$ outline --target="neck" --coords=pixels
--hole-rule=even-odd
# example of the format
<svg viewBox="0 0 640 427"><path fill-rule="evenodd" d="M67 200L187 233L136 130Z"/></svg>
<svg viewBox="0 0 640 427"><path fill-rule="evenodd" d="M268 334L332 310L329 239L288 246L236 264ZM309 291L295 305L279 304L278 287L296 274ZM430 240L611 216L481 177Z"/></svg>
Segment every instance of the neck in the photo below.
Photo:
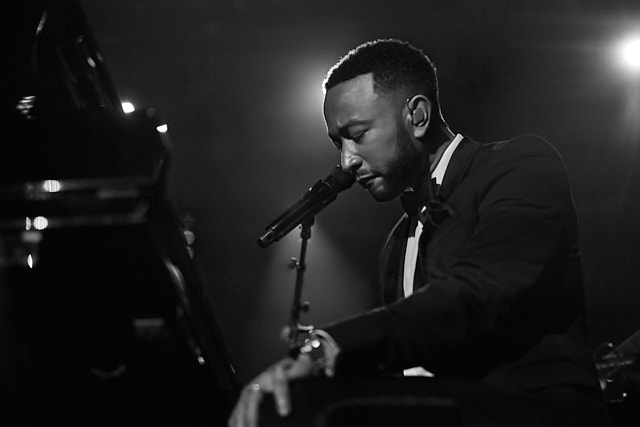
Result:
<svg viewBox="0 0 640 427"><path fill-rule="evenodd" d="M421 199L427 200L430 197L429 188L430 175L445 151L449 144L454 139L455 135L446 124L441 123L437 126L434 126L425 137L425 145L428 151L428 163L429 167L424 169L424 171L418 178L411 187Z"/></svg>
<svg viewBox="0 0 640 427"><path fill-rule="evenodd" d="M429 164L434 166L448 145L448 143L452 141L455 135L445 123L439 123L430 129L425 138L425 144L428 148L429 154Z"/></svg>
<svg viewBox="0 0 640 427"><path fill-rule="evenodd" d="M454 139L455 135L449 128L443 125L440 134L440 138L437 143L437 147L435 152L430 153L429 158L429 173L432 173L438 163L444 152L447 148L452 140Z"/></svg>

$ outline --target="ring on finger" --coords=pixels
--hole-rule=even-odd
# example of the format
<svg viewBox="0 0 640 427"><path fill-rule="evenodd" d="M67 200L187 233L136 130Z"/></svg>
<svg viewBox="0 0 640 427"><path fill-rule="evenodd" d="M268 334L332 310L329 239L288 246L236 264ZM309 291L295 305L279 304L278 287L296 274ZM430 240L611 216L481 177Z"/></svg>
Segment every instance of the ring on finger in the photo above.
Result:
<svg viewBox="0 0 640 427"><path fill-rule="evenodd" d="M257 392L261 391L261 387L260 384L256 383L255 383L250 386L250 390L253 392Z"/></svg>

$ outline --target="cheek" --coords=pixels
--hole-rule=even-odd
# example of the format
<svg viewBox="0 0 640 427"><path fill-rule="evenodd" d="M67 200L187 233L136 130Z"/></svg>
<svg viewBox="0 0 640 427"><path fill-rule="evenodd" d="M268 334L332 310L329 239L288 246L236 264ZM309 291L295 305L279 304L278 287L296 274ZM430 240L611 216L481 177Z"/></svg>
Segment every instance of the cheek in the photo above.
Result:
<svg viewBox="0 0 640 427"><path fill-rule="evenodd" d="M388 146L384 145L377 146L370 146L365 149L360 151L362 160L367 164L368 168L376 172L381 173L386 175L392 167L395 162L394 160L395 156L393 150L389 150Z"/></svg>
<svg viewBox="0 0 640 427"><path fill-rule="evenodd" d="M387 172L390 166L393 165L397 156L397 141L395 132L379 132L372 141L372 143L362 147L362 152L363 156L373 169L375 169L381 172Z"/></svg>

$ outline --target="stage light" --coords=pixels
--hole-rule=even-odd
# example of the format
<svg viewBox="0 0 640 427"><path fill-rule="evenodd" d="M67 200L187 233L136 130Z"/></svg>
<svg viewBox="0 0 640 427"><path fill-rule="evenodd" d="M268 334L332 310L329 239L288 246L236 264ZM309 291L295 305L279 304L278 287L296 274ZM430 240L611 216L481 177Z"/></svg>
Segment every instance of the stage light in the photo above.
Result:
<svg viewBox="0 0 640 427"><path fill-rule="evenodd" d="M621 61L624 66L631 70L636 72L640 72L640 36L635 36L637 37L630 38L624 41L620 44L620 48L619 52Z"/></svg>
<svg viewBox="0 0 640 427"><path fill-rule="evenodd" d="M135 107L134 106L131 102L126 101L121 103L122 107L122 108L125 113L131 113L135 111Z"/></svg>
<svg viewBox="0 0 640 427"><path fill-rule="evenodd" d="M52 193L60 191L62 187L60 181L56 180L45 180L42 185L42 190L46 192Z"/></svg>
<svg viewBox="0 0 640 427"><path fill-rule="evenodd" d="M26 217L25 220L25 231L29 231L33 229L38 230L42 230L46 229L49 225L49 221L46 217L38 216L34 218ZM36 233L24 233L22 237L24 241L34 242L39 240L39 235L36 231Z"/></svg>
<svg viewBox="0 0 640 427"><path fill-rule="evenodd" d="M43 230L47 228L49 224L49 222L47 218L43 216L38 216L34 218L33 223L33 227L37 230Z"/></svg>

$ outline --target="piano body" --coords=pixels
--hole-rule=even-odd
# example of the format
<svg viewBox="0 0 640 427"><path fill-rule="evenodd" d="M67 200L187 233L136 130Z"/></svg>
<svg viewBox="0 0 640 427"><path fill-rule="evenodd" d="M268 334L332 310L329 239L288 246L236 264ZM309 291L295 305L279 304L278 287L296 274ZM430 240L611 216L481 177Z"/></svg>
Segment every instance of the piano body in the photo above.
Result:
<svg viewBox="0 0 640 427"><path fill-rule="evenodd" d="M124 114L116 91L79 2L67 0L20 2L9 37L11 48L6 62L13 75L3 95L4 136L0 165L0 396L3 409L0 418L7 425L131 425L224 426L240 388L201 276L193 262L185 224L167 196L166 187L171 154L171 140L152 110Z"/></svg>

